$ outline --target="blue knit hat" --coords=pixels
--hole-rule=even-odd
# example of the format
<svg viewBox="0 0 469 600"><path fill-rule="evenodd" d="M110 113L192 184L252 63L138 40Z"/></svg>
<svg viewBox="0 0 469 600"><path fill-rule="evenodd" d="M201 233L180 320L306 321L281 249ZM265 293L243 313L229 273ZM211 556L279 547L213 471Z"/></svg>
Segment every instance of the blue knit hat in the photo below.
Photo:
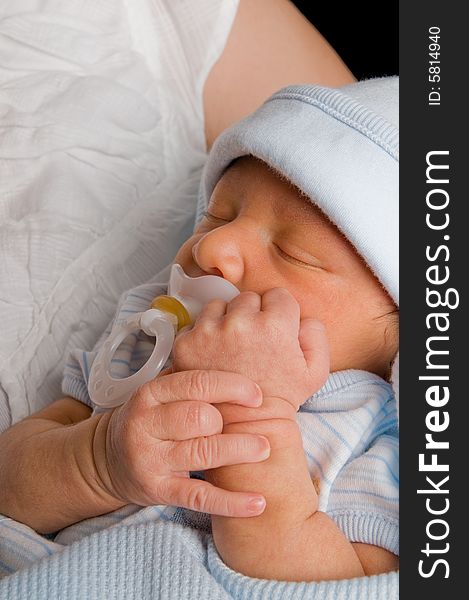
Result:
<svg viewBox="0 0 469 600"><path fill-rule="evenodd" d="M396 303L399 305L398 263L398 77L387 77L363 81L336 89L327 88L316 85L299 85L286 87L272 95L259 109L221 134L216 141L207 160L200 188L199 211L204 210L215 186L225 170L234 159L247 155L252 155L262 160L287 178L321 208L351 242Z"/></svg>

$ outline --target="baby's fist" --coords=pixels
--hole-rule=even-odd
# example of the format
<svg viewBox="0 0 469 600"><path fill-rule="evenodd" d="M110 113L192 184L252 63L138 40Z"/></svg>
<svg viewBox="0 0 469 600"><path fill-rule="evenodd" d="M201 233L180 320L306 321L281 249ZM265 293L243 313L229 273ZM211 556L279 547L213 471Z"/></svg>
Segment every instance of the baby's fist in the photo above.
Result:
<svg viewBox="0 0 469 600"><path fill-rule="evenodd" d="M265 398L282 398L297 410L300 405L323 385L329 373L329 352L324 326L313 319L300 320L300 306L287 289L274 288L261 295L254 292L243 292L228 303L221 300L215 300L206 305L197 319L192 329L184 331L177 337L173 350L173 371L192 369L212 369L236 372L249 377L261 387Z"/></svg>

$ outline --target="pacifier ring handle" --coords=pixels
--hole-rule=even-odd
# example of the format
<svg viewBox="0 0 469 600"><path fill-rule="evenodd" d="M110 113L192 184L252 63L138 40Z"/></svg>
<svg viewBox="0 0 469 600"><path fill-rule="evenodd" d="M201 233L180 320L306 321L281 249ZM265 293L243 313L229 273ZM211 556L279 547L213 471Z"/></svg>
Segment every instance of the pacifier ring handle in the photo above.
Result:
<svg viewBox="0 0 469 600"><path fill-rule="evenodd" d="M88 388L91 399L98 407L113 408L119 406L129 399L138 387L156 377L163 367L171 352L175 336L173 324L159 310L151 309L142 313L137 313L113 328L109 338L103 345L93 363L88 384ZM148 360L137 372L126 378L118 379L111 376L110 371L111 362L116 351L126 337L140 330L156 337L154 348Z"/></svg>

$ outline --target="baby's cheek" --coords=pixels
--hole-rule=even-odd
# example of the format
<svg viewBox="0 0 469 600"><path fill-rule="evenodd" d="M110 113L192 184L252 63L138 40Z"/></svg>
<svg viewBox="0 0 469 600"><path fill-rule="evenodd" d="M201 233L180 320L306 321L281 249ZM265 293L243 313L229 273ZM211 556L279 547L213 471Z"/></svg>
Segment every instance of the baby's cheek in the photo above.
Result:
<svg viewBox="0 0 469 600"><path fill-rule="evenodd" d="M179 249L174 259L173 263L181 265L181 266L186 273L190 275L191 268L194 266L192 254L192 249L198 241L203 235L199 233L194 233Z"/></svg>

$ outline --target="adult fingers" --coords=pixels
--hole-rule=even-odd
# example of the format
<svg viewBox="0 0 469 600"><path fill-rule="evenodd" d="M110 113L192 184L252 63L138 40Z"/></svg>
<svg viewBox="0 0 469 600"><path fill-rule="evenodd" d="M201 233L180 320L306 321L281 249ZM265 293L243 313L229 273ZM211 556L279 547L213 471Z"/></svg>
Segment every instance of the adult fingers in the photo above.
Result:
<svg viewBox="0 0 469 600"><path fill-rule="evenodd" d="M164 449L164 461L174 471L194 471L210 469L228 465L258 462L265 460L270 454L270 446L267 437L254 434L230 434L226 433L204 437L200 437L178 442L166 442Z"/></svg>
<svg viewBox="0 0 469 600"><path fill-rule="evenodd" d="M164 503L216 515L236 517L249 517L261 514L265 508L265 499L260 494L228 491L218 488L205 481L194 479L186 479L169 477L161 484L160 495Z"/></svg>
<svg viewBox="0 0 469 600"><path fill-rule="evenodd" d="M152 417L146 424L147 431L155 438L161 440L186 440L202 436L209 436L221 433L223 428L223 419L219 411L213 406L205 402L195 401L181 401L164 405L160 405L155 407L152 412Z"/></svg>
<svg viewBox="0 0 469 600"><path fill-rule="evenodd" d="M242 375L225 371L201 370L191 370L169 374L152 380L140 388L136 393L152 404L164 404L186 400L192 400L211 403L222 403L226 402L253 407L259 406L262 402L262 392L256 383Z"/></svg>

